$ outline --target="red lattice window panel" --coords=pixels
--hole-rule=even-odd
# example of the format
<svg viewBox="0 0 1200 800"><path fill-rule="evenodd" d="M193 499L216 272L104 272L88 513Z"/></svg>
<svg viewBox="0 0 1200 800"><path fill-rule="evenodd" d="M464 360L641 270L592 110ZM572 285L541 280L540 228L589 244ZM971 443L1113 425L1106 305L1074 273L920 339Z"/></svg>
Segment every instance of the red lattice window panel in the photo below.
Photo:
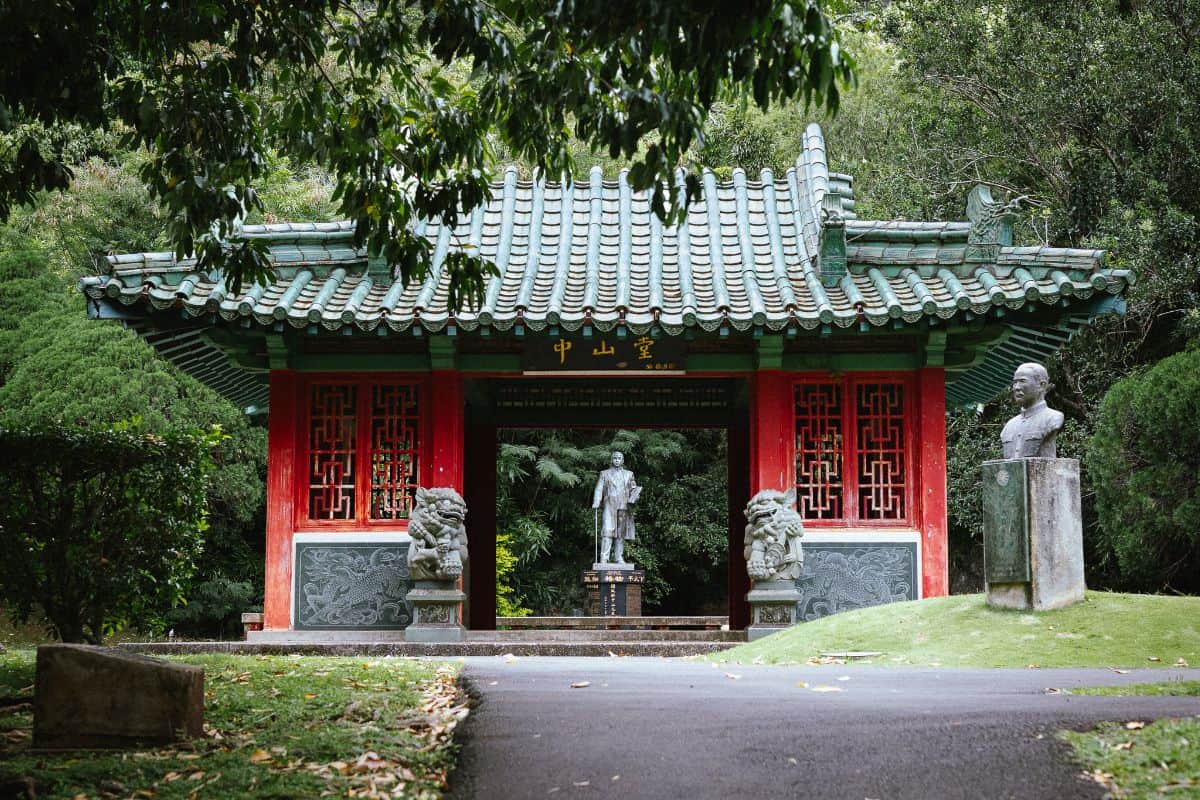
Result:
<svg viewBox="0 0 1200 800"><path fill-rule="evenodd" d="M798 509L805 520L822 524L906 524L912 513L912 490L911 381L861 375L836 379L802 379L794 385L795 435L794 459Z"/></svg>
<svg viewBox="0 0 1200 800"><path fill-rule="evenodd" d="M907 480L906 418L904 404L904 385L896 383L861 383L856 386L856 422L857 444L858 518L869 520L902 520L906 518Z"/></svg>
<svg viewBox="0 0 1200 800"><path fill-rule="evenodd" d="M421 421L418 404L419 387L414 384L389 384L371 386L370 447L371 475L370 500L370 518L376 520L406 519L414 501L419 471L419 428Z"/></svg>
<svg viewBox="0 0 1200 800"><path fill-rule="evenodd" d="M357 443L357 387L352 385L313 385L309 395L308 480L308 515L311 519L330 520L352 520L355 516Z"/></svg>
<svg viewBox="0 0 1200 800"><path fill-rule="evenodd" d="M304 483L306 522L312 524L337 527L394 523L408 518L421 477L423 413L423 383L419 380L351 379L312 380L308 386L304 441L307 447Z"/></svg>
<svg viewBox="0 0 1200 800"><path fill-rule="evenodd" d="M838 519L843 517L844 486L842 477L843 445L841 386L835 383L806 383L795 386L795 419L797 506L804 519Z"/></svg>

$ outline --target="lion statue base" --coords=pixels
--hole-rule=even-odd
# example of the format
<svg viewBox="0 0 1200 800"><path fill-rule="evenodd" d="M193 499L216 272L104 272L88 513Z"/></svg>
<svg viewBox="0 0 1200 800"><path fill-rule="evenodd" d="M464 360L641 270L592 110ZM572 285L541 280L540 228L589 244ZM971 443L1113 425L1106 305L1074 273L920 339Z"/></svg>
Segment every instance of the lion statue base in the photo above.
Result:
<svg viewBox="0 0 1200 800"><path fill-rule="evenodd" d="M467 510L465 501L459 493L451 488L418 488L415 497L415 505L410 515L408 532L412 538L407 560L412 580L456 580L462 575L464 563L468 560L467 537L464 523Z"/></svg>
<svg viewBox="0 0 1200 800"><path fill-rule="evenodd" d="M787 491L763 490L752 496L745 509L747 523L744 542L744 557L747 562L747 572L752 581L793 580L801 576L804 560L801 539L803 535L803 521L795 508L796 495L794 488Z"/></svg>

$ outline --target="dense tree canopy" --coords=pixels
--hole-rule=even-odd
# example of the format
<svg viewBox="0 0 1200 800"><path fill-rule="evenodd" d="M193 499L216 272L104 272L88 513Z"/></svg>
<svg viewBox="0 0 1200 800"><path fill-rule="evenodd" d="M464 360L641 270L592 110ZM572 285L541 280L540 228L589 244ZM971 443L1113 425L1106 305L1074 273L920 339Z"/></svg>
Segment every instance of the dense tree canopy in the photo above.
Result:
<svg viewBox="0 0 1200 800"><path fill-rule="evenodd" d="M447 219L479 204L488 189L496 142L501 142L550 175L571 170L571 137L631 160L630 181L637 188L653 188L655 208L665 215L675 193L673 172L700 133L710 106L734 87L747 88L760 107L792 99L834 107L852 69L818 0L756 0L737 4L672 0L622 4L536 0L359 3L334 0L138 3L19 0L0 6L0 222L16 204L30 204L40 189L67 187L72 173L61 152L73 126L114 126L153 154L140 173L147 187L170 213L170 238L180 256L196 250L204 267L223 263L236 284L269 272L263 249L237 238L233 220L261 204L257 195L272 147L325 168L334 177L340 212L356 223L356 236L407 280L423 277L430 245L409 232L417 217ZM451 258L451 297L477 298L487 267L464 251ZM698 197L699 179L691 175L685 194Z"/></svg>

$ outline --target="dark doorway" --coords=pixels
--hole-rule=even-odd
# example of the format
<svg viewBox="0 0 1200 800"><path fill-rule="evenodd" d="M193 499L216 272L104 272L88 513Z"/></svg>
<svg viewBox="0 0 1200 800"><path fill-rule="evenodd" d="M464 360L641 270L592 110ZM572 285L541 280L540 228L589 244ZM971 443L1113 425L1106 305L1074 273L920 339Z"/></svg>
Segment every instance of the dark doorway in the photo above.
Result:
<svg viewBox="0 0 1200 800"><path fill-rule="evenodd" d="M497 459L501 443L519 446L522 439L516 430L546 430L579 431L575 436L590 444L612 439L616 430L693 431L702 438L701 429L707 429L715 442L724 439L727 525L726 554L727 570L723 592L732 628L744 628L748 622L748 608L743 600L748 587L741 551L741 512L749 493L749 460L748 417L745 380L729 378L619 379L599 376L583 378L480 378L467 381L465 472L471 559L467 580L469 598L468 625L473 629L494 629L496 616ZM714 592L680 592L675 600L684 604ZM666 598L659 610L677 612ZM591 532L580 532L589 543Z"/></svg>

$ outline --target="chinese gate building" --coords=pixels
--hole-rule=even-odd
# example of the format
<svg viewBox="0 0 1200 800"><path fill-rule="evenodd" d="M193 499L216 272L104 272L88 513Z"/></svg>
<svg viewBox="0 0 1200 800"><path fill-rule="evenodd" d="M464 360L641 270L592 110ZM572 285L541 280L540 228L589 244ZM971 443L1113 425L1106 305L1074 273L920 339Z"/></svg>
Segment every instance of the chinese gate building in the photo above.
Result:
<svg viewBox="0 0 1200 800"><path fill-rule="evenodd" d="M1005 388L1017 363L1046 359L1096 314L1118 311L1130 274L1105 267L1102 251L1012 245L1011 212L977 186L962 223L858 220L849 176L829 172L821 130L810 125L797 164L783 175L703 177L703 194L681 226L663 226L646 197L594 170L585 183L528 182L509 169L485 205L464 216L455 230L431 220L416 229L434 244L426 281L406 287L354 243L351 223L246 225L242 234L266 242L276 271L274 282L231 293L223 279L167 252L110 256L108 273L81 281L93 317L123 319L164 356L246 409L270 409L265 608L266 629L397 628L407 622L393 574L402 567L408 514L417 486L452 486L469 503L468 625L479 630L495 627L495 447L498 426L724 427L729 451L729 609L732 628L748 624L740 510L752 492L795 486L806 526L802 618L867 604L948 593L945 408L982 402ZM497 266L481 307L473 311L447 309L445 255L464 246Z"/></svg>

